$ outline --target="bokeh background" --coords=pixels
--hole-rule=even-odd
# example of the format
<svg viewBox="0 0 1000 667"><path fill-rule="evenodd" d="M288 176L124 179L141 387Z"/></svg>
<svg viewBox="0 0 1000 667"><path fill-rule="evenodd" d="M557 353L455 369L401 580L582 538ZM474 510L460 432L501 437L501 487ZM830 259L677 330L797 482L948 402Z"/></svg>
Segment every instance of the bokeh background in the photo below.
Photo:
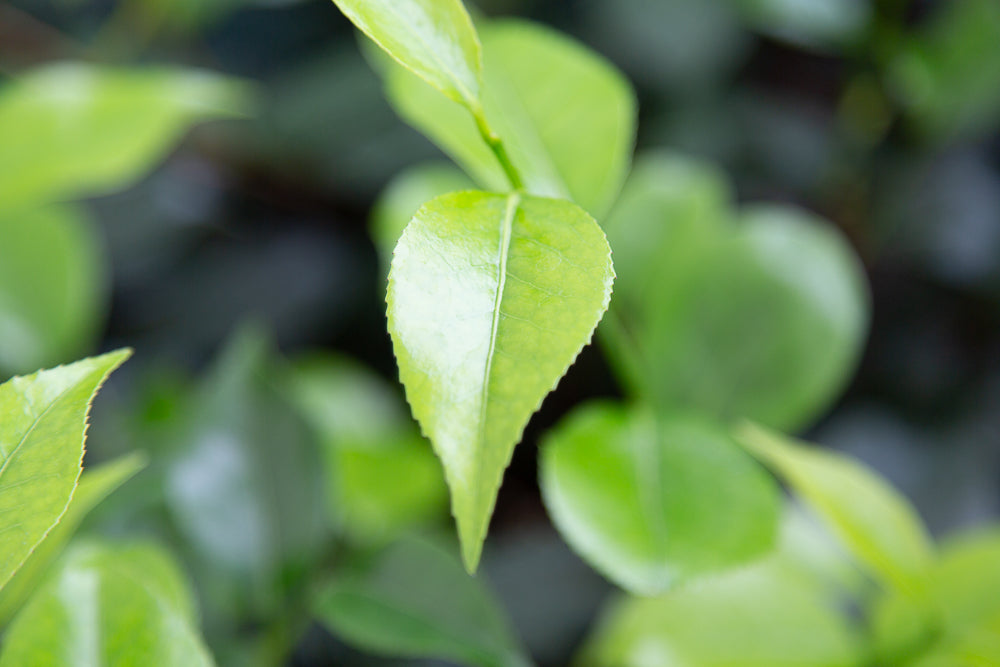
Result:
<svg viewBox="0 0 1000 667"><path fill-rule="evenodd" d="M342 354L381 376L401 396L384 319L384 273L367 227L376 195L403 169L442 154L393 114L349 24L329 0L0 0L0 71L6 79L53 61L74 60L111 64L171 63L203 68L255 82L255 107L247 120L211 122L193 129L154 172L120 193L85 202L110 266L108 309L96 350L131 345L137 354L112 380L94 410L87 462L97 462L137 448L149 452L151 465L92 516L89 529L109 535L153 535L178 551L198 585L207 637L223 664L366 665L422 664L361 655L316 626L293 620L303 585L302 545L326 540L316 529L323 494L310 427L289 410L271 384L232 381L254 364L282 366L308 352ZM851 452L875 467L912 499L936 535L1000 517L1000 3L987 0L479 0L475 8L487 16L517 15L555 26L608 57L634 81L640 101L638 148L665 147L716 163L731 177L741 201L789 201L822 215L846 234L863 260L871 285L874 319L862 362L849 389L808 438ZM485 555L484 572L532 654L544 665L565 665L612 588L573 555L554 531L542 507L536 480L537 436L583 399L619 394L599 348L590 347L533 419L505 479ZM322 567L336 567L339 552L317 547ZM202 521L205 507L215 508L225 522ZM446 511L436 522L448 530Z"/></svg>

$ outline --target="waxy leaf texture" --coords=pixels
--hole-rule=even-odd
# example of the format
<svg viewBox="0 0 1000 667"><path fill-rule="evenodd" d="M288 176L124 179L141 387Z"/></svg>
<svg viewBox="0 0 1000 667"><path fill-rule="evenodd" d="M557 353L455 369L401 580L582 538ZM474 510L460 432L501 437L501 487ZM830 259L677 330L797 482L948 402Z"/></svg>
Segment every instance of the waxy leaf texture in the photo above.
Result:
<svg viewBox="0 0 1000 667"><path fill-rule="evenodd" d="M590 339L609 302L613 277L610 250L599 226L586 212L566 201L471 191L439 196L420 209L402 235L392 263L388 292L388 325L403 382L412 411L444 465L466 566L475 570L503 473L527 422Z"/></svg>

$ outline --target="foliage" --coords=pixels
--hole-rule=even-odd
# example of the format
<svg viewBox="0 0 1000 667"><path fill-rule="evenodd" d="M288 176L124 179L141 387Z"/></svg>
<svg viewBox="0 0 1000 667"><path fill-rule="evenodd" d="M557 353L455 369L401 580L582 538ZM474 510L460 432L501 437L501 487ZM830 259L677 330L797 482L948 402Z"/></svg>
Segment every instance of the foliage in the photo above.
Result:
<svg viewBox="0 0 1000 667"><path fill-rule="evenodd" d="M585 587L568 571L551 572L537 598L583 620L566 628L581 667L830 665L831 667L1000 665L1000 544L995 528L965 532L938 543L907 496L855 456L799 441L834 405L854 376L874 320L865 254L875 246L846 200L823 199L823 187L863 199L881 145L908 136L923 151L997 130L997 7L987 0L956 0L912 28L894 3L664 0L597 4L624 33L624 49L643 66L638 93L616 65L575 38L528 20L467 11L461 0L333 0L365 37L362 50L377 74L389 105L430 143L392 123L366 131L348 83L372 80L352 48L335 58L337 77L320 67L259 97L249 82L195 67L99 65L87 61L145 60L146 41L197 40L224 64L226 49L211 36L230 13L313 11L249 9L243 0L121 3L87 57L19 69L0 88L0 665L302 665L320 635L334 653L312 661L351 664L354 649L395 658L435 659L485 667L564 664L567 658L533 655L531 631L549 633L548 609L509 617L518 604L503 566L520 571L513 489L500 491L511 462L521 485L538 440L539 516L543 511L597 592L587 604L548 593L558 580L575 593ZM224 225L220 192L229 177L251 192L254 210L294 199L296 207L318 205L300 193L339 187L322 181L321 157L342 188L373 162L410 165L383 190L369 216L383 283L390 343L408 408L394 387L357 358L317 350L286 358L276 348L299 349L286 315L306 310L322 322L324 343L352 327L367 339L352 352L367 361L377 357L375 325L346 318L320 295L288 292L273 268L301 275L311 251L343 299L363 271L356 258L299 240L292 253L263 242L256 282L223 250L201 266L187 252ZM738 123L717 122L695 153L721 154L728 168L677 150L710 114L743 113L746 101L715 97L752 39L852 62L831 127L837 127L840 156L824 169L798 168L810 162L795 122L743 133L777 150L784 142L802 151L786 165L797 203L746 202L769 189L730 179L725 141ZM66 362L94 351L114 300L114 319L138 313L138 326L113 340L155 329L160 360L139 357L102 396L85 446L94 395L130 349ZM199 320L210 321L240 298L272 304L250 313L204 372L186 373L220 345ZM189 281L182 295L148 304L112 283L120 270L168 295L177 282ZM307 165L275 187L268 161L301 150ZM212 119L259 119L225 124L170 156L191 126ZM663 113L648 81L685 93L688 106ZM152 202L170 200L174 228L143 229ZM183 365L168 353L178 330L203 336ZM209 161L225 165L201 192L201 211L190 184ZM609 391L589 389L601 352L617 385ZM373 132L353 154L323 134ZM188 262L189 275L157 273L164 256ZM592 605L613 586L616 591L595 624ZM715 50L701 71L682 55ZM120 206L130 232L123 234L109 220Z"/></svg>

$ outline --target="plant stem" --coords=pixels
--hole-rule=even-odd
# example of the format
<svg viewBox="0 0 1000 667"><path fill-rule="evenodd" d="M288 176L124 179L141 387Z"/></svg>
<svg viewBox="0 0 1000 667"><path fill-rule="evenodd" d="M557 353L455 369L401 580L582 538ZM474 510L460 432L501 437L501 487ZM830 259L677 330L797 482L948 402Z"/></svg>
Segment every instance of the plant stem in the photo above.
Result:
<svg viewBox="0 0 1000 667"><path fill-rule="evenodd" d="M500 137L490 128L481 106L476 106L471 110L480 134L499 162L513 189L519 191L524 189L524 183L519 173L513 164Z"/></svg>

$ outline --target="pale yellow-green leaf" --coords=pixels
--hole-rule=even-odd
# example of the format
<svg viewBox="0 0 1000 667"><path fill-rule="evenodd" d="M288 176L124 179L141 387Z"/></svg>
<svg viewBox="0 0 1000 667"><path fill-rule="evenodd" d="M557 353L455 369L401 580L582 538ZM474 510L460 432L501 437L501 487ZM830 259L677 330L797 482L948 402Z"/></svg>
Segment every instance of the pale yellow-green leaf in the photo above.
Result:
<svg viewBox="0 0 1000 667"><path fill-rule="evenodd" d="M138 454L130 454L115 461L85 470L65 514L7 584L0 592L0 627L4 627L27 600L53 562L66 546L87 514L106 497L145 466L145 457Z"/></svg>
<svg viewBox="0 0 1000 667"><path fill-rule="evenodd" d="M342 12L363 32L400 63L453 100L473 109L480 107L480 89L481 49L472 21L460 0L333 0Z"/></svg>
<svg viewBox="0 0 1000 667"><path fill-rule="evenodd" d="M406 394L414 414L444 465L467 568L475 569L503 473L529 419L587 343L608 304L613 276L610 254L603 232L588 214L566 201L471 191L441 196L420 209L404 232L395 250L388 290L388 325Z"/></svg>
<svg viewBox="0 0 1000 667"><path fill-rule="evenodd" d="M92 398L106 377L130 355L130 350L122 350L23 377L16 377L0 386L0 587L5 585L66 511L81 472L87 417Z"/></svg>
<svg viewBox="0 0 1000 667"><path fill-rule="evenodd" d="M870 469L845 455L797 442L757 426L747 424L736 431L736 439L790 485L794 492L802 497L830 527L851 553L870 573L884 583L912 595L918 595L923 589L927 572L934 560L933 548L925 527L914 509L904 497Z"/></svg>

